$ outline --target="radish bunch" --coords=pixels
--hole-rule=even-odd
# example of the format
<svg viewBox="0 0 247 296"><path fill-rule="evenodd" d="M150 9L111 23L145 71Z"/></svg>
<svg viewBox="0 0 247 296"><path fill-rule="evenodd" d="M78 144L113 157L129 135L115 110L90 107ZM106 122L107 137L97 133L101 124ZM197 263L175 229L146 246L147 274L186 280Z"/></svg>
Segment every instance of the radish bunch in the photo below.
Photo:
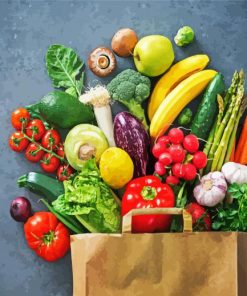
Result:
<svg viewBox="0 0 247 296"><path fill-rule="evenodd" d="M197 174L197 170L199 170L205 167L207 163L207 157L205 153L199 150L199 140L195 135L191 134L185 136L182 130L178 128L172 128L168 133L168 134L160 137L153 147L152 152L155 158L158 159L155 165L155 173L161 176L166 176L166 183L173 185L177 185L181 179L188 181L194 180Z"/></svg>

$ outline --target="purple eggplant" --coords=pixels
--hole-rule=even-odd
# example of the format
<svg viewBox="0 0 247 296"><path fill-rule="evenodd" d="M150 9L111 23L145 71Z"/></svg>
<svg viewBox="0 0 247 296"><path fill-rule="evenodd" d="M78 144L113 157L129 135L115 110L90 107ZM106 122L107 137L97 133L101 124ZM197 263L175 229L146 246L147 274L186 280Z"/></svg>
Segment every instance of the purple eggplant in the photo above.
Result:
<svg viewBox="0 0 247 296"><path fill-rule="evenodd" d="M149 136L142 124L139 120L128 112L122 112L117 114L114 120L114 137L116 145L120 148L126 151L130 156L134 164L134 177L138 177L146 175L146 172L149 155L149 151L150 141Z"/></svg>

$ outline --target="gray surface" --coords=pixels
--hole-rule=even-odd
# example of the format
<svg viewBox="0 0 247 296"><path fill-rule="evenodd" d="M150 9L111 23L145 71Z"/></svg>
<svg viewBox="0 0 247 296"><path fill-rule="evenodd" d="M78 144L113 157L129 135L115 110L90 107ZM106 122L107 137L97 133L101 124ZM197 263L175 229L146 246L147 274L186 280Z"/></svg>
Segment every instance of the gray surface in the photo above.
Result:
<svg viewBox="0 0 247 296"><path fill-rule="evenodd" d="M46 73L44 61L45 52L48 46L53 43L60 43L75 48L81 57L85 59L93 48L99 45L109 45L111 36L120 27L131 27L135 29L139 36L158 33L173 37L179 27L185 24L189 24L195 29L197 40L193 45L183 49L174 46L177 60L191 54L204 52L210 55L213 67L223 72L228 83L234 70L242 67L247 70L246 50L247 46L247 1L192 2L182 1L147 2L105 1L94 2L90 1L45 1L50 3L39 2L13 1L0 1L0 116L1 120L0 129L1 140L0 145L1 168L0 207L0 296L22 295L41 296L51 296L72 295L72 279L70 255L58 262L52 264L46 263L40 259L27 247L23 236L22 225L14 222L9 215L9 205L12 198L21 195L30 196L34 210L42 209L41 205L37 204L37 198L16 186L17 177L31 170L39 170L38 165L31 165L19 154L10 151L7 145L8 136L13 131L9 120L11 111L16 108L36 101L52 89L51 83ZM132 62L121 59L119 63L119 68L124 69ZM94 84L96 78L87 70L87 79Z"/></svg>

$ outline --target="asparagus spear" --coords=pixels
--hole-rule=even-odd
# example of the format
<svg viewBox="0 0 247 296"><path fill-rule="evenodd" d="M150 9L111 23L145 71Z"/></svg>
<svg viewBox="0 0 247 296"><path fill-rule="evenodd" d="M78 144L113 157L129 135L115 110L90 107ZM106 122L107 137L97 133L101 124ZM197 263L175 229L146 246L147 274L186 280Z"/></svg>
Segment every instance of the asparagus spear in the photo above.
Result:
<svg viewBox="0 0 247 296"><path fill-rule="evenodd" d="M214 157L218 146L223 134L225 128L230 118L232 110L233 110L236 98L235 94L237 87L238 82L239 84L239 76L238 72L235 71L233 76L232 83L230 87L227 92L227 95L225 96L226 102L228 99L227 105L225 101L223 109L228 109L224 112L225 114L223 118L223 114L222 109L220 109L217 121L216 128L214 135L213 144L210 149L208 156L209 162L208 160L207 166L205 170L206 173L210 171L211 171L212 162L214 162L212 160ZM225 107L229 104L228 108ZM228 98L229 94L231 96Z"/></svg>
<svg viewBox="0 0 247 296"><path fill-rule="evenodd" d="M217 147L216 144L217 144L215 141L216 133L220 125L224 114L224 110L226 105L223 99L219 94L217 97L217 99L219 111L217 118L217 120L214 125L213 128L210 133L207 143L205 147L205 151L204 151L207 155L208 156L208 160L207 165L204 171L205 174L210 172L211 167L214 153Z"/></svg>
<svg viewBox="0 0 247 296"><path fill-rule="evenodd" d="M236 96L233 96L232 102L230 104L231 106L234 101L234 104L233 108L229 108L226 113L223 120L227 117L227 123L222 137L215 153L214 158L212 164L211 171L220 170L224 162L225 157L230 137L234 129L234 123L236 119L237 118L244 94L244 74L242 70L241 70L239 74L240 80Z"/></svg>

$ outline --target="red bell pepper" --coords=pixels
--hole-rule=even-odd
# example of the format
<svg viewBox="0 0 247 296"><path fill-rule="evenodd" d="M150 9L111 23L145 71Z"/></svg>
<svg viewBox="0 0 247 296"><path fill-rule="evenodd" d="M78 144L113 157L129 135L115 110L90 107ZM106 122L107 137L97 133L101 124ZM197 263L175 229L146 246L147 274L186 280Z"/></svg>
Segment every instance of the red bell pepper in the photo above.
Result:
<svg viewBox="0 0 247 296"><path fill-rule="evenodd" d="M125 192L122 199L122 217L132 209L149 208L166 208L174 207L175 203L175 197L173 191L169 185L163 184L159 178L155 176L144 176L133 180L128 184ZM171 215L146 215L134 216L132 219L132 232L137 233L144 233L161 232L169 230L172 218Z"/></svg>

